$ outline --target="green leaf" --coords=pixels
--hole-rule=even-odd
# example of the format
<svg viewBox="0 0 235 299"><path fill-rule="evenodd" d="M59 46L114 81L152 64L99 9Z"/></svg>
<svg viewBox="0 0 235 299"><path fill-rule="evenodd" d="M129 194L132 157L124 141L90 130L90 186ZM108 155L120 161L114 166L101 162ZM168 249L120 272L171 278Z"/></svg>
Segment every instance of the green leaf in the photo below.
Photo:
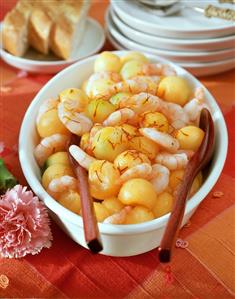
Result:
<svg viewBox="0 0 235 299"><path fill-rule="evenodd" d="M0 158L0 194L4 194L8 189L13 187L18 183L16 179L10 172L7 168L3 160L3 159Z"/></svg>

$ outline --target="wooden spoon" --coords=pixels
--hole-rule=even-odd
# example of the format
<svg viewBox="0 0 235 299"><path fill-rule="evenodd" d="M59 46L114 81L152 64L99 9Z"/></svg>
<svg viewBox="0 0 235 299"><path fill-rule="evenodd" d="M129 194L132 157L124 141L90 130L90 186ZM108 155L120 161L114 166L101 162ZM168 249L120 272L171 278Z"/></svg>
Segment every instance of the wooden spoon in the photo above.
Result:
<svg viewBox="0 0 235 299"><path fill-rule="evenodd" d="M175 203L166 227L159 249L159 260L164 263L169 262L171 258L172 249L175 243L178 233L184 214L187 197L190 190L195 177L208 163L211 159L213 151L214 139L214 126L212 118L210 112L205 108L201 110L200 121L199 127L205 132L204 138L199 148L188 163L183 177L182 182L177 191L175 199Z"/></svg>
<svg viewBox="0 0 235 299"><path fill-rule="evenodd" d="M93 201L89 191L88 178L86 170L78 163L68 151L70 162L73 170L78 180L79 184L80 195L81 203L82 215L84 231L85 238L87 245L91 252L96 253L100 252L103 248L102 244L100 240L100 236L98 228L97 221L94 211ZM79 137L73 134L71 138L70 144L79 144Z"/></svg>

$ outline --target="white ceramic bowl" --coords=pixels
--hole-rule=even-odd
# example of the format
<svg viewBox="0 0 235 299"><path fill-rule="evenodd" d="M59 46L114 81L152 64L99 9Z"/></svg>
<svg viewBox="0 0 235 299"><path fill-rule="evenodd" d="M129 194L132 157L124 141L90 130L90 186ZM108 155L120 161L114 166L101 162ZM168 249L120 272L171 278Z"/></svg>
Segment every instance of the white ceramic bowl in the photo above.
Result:
<svg viewBox="0 0 235 299"><path fill-rule="evenodd" d="M21 128L19 140L19 153L21 165L25 176L32 189L45 204L49 209L53 218L64 231L76 242L86 247L83 230L82 218L65 208L48 195L41 184L41 177L40 170L34 158L33 151L38 140L35 124L35 120L40 106L46 98L56 97L61 90L71 87L80 87L81 83L92 73L94 62L97 56L93 56L78 62L62 71L49 81L40 91L36 96L30 105L25 115ZM104 248L102 252L104 254L114 256L130 256L140 254L156 248L160 243L169 215L168 214L156 219L145 223L130 225L113 225L100 223L99 228ZM211 108L213 118L216 132L216 140L213 160L208 172L209 173L200 189L187 203L183 224L187 222L203 199L204 199L216 182L222 170L226 158L227 150L227 130L223 116L216 102L210 93L206 90L205 92L207 101ZM176 69L178 75L182 76L188 79L192 86L201 86L200 82L185 70L172 63L164 59L146 54L151 61L158 61L170 64ZM123 55L126 51L115 51L119 56Z"/></svg>

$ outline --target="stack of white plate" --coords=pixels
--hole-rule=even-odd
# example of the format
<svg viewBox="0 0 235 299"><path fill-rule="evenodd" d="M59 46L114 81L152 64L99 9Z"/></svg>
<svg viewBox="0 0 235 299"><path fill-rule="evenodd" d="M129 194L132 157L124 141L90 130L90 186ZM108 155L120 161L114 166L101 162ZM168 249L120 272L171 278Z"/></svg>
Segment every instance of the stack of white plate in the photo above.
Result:
<svg viewBox="0 0 235 299"><path fill-rule="evenodd" d="M162 17L157 16L154 11L137 0L111 0L111 4L106 13L106 31L109 39L114 46L118 49L128 49L136 51L142 51L161 56L167 59L175 62L197 76L207 75L219 73L229 70L235 67L235 26L234 22L215 18L208 18L190 8L185 8L175 15ZM202 7L211 4L225 8L235 8L232 4L221 4L217 1L212 1L204 0L200 2ZM198 2L190 1L187 5L198 6Z"/></svg>

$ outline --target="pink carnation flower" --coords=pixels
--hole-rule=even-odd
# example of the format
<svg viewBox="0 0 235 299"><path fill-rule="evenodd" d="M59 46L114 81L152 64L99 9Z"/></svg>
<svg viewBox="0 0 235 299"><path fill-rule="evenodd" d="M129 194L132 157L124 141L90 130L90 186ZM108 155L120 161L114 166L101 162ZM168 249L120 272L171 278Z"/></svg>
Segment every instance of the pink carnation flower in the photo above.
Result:
<svg viewBox="0 0 235 299"><path fill-rule="evenodd" d="M45 206L31 191L27 191L27 187L23 187L20 185L16 185L15 187L7 191L0 199L0 257L13 258L19 258L23 257L27 254L38 254L44 246L48 248L51 246L52 235L49 225L49 220Z"/></svg>

